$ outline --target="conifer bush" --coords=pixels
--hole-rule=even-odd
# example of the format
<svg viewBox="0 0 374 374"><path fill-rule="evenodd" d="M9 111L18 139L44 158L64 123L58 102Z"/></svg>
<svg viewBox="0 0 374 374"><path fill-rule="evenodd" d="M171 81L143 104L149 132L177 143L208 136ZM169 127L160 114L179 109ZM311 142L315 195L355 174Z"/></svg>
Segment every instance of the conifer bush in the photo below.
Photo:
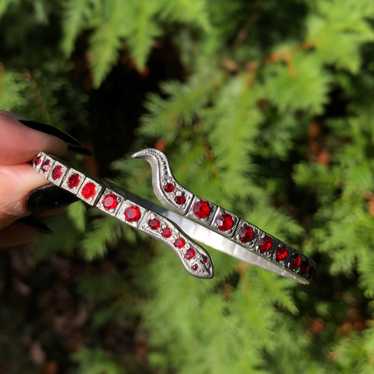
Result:
<svg viewBox="0 0 374 374"><path fill-rule="evenodd" d="M130 191L154 200L148 165L128 158L132 152L150 146L166 151L178 179L192 191L222 205L313 257L319 268L313 285L304 286L210 250L216 270L213 281L194 280L183 270L171 250L78 202L69 207L65 214L47 221L55 233L46 235L31 248L1 252L0 369L7 373L197 373L233 374L238 373L374 373L374 365L374 93L374 2L370 0L125 0L0 0L0 107L58 127L73 134L94 150L94 157L77 159L78 164L97 177L109 178Z"/></svg>

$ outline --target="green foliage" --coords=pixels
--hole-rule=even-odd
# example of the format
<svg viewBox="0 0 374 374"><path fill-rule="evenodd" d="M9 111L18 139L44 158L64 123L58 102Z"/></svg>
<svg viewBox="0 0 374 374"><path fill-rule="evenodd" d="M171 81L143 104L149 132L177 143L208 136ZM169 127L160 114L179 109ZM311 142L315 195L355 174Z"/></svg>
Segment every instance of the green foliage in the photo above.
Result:
<svg viewBox="0 0 374 374"><path fill-rule="evenodd" d="M97 257L101 257L105 254L106 250L106 245L112 244L118 237L120 232L121 228L120 224L114 220L105 218L107 219L100 219L93 222L93 229L89 231L85 236L82 242L82 250L84 251L84 255L89 261Z"/></svg>
<svg viewBox="0 0 374 374"><path fill-rule="evenodd" d="M372 359L374 352L374 332L372 327L363 333L359 334L355 334L348 339L344 339L337 345L336 350L337 359L341 373L350 373L355 372L364 374L368 374L373 372L374 367Z"/></svg>
<svg viewBox="0 0 374 374"><path fill-rule="evenodd" d="M3 110L9 110L11 109L16 110L23 107L25 103L24 94L28 86L24 79L18 73L12 72L7 72L4 68L0 66L0 105Z"/></svg>
<svg viewBox="0 0 374 374"><path fill-rule="evenodd" d="M74 42L79 32L86 29L94 29L91 39L90 58L93 71L95 86L99 85L117 59L119 50L125 40L137 67L142 71L145 67L146 61L155 40L161 33L160 22L178 22L195 25L206 30L209 25L205 5L205 0L199 0L191 2L183 0L178 0L173 2L162 0L149 1L145 0L131 0L127 1L113 0L68 0L65 5L64 24L65 31L62 46L65 53L69 56L73 49Z"/></svg>
<svg viewBox="0 0 374 374"><path fill-rule="evenodd" d="M82 374L100 374L104 373L109 374L123 374L124 370L120 368L118 364L114 361L104 352L98 349L82 349L74 355L75 360L79 365L77 373Z"/></svg>
<svg viewBox="0 0 374 374"><path fill-rule="evenodd" d="M224 206L314 257L320 270L314 287L304 287L211 250L217 274L211 282L193 279L181 269L174 253L164 246L135 233L129 227L75 203L61 219L50 220L54 233L38 242L32 257L35 268L62 258L80 269L64 291L73 289L87 315L72 356L70 348L56 348L51 337L33 332L50 351L62 349L67 369L85 373L155 372L160 373L369 373L373 372L374 219L374 112L372 103L374 92L374 6L371 0L301 0L269 1L182 0L61 0L56 7L42 0L35 3L0 1L1 35L6 41L0 63L0 106L71 130L96 146L96 163L85 161L80 167L89 166L102 176L114 178L119 185L144 197L153 198L148 165L126 157L144 146L156 146L167 151L177 178L193 191ZM30 281L30 288L37 290L47 283L38 274L26 275L14 284ZM14 40L13 15L25 21ZM27 40L36 51L28 60ZM62 270L61 277L70 278Z"/></svg>
<svg viewBox="0 0 374 374"><path fill-rule="evenodd" d="M373 2L369 0L365 1L345 0L342 1L337 0L333 1L321 1L316 3L316 13L310 16L307 23L308 27L308 31L307 42L315 46L317 50L317 56L328 63L333 64L338 68L345 69L353 73L357 73L360 67L361 59L359 49L363 43L373 41L374 37L374 32L367 20L367 18L374 16L374 6Z"/></svg>
<svg viewBox="0 0 374 374"><path fill-rule="evenodd" d="M0 0L0 16L5 13L5 12L10 5L12 4L13 0Z"/></svg>
<svg viewBox="0 0 374 374"><path fill-rule="evenodd" d="M73 222L75 226L80 232L84 232L86 227L86 210L84 204L81 202L77 202L77 203L70 205L67 212L68 216L70 217Z"/></svg>
<svg viewBox="0 0 374 374"><path fill-rule="evenodd" d="M264 90L265 97L269 98L272 102L278 106L279 110L286 112L293 109L309 111L315 114L319 114L323 109L324 104L326 104L329 85L329 76L322 71L321 60L317 55L299 52L297 52L291 56L291 61L286 65L283 63L268 67L266 71L266 79ZM292 54L292 51L285 50L284 52L280 51L279 53Z"/></svg>

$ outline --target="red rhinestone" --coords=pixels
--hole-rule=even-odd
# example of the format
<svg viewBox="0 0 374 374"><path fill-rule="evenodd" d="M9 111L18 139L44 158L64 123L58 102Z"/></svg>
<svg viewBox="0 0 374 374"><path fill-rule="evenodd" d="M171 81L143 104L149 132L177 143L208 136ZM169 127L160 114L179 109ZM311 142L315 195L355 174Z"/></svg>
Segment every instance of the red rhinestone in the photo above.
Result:
<svg viewBox="0 0 374 374"><path fill-rule="evenodd" d="M272 249L273 243L271 238L267 236L262 240L262 243L260 245L260 252L263 253L267 252Z"/></svg>
<svg viewBox="0 0 374 374"><path fill-rule="evenodd" d="M302 257L300 255L296 255L293 259L291 263L291 267L292 269L296 269L300 267L302 262Z"/></svg>
<svg viewBox="0 0 374 374"><path fill-rule="evenodd" d="M79 174L75 173L74 172L69 178L67 183L69 188L72 189L78 186L81 178Z"/></svg>
<svg viewBox="0 0 374 374"><path fill-rule="evenodd" d="M198 265L196 264L195 264L190 268L194 271L196 271L198 269Z"/></svg>
<svg viewBox="0 0 374 374"><path fill-rule="evenodd" d="M87 182L83 187L81 191L81 195L86 199L89 199L95 196L96 192L96 185L92 182Z"/></svg>
<svg viewBox="0 0 374 374"><path fill-rule="evenodd" d="M112 193L109 193L105 195L102 201L102 206L103 204L104 209L108 210L112 210L116 208L118 206L119 202L119 200L116 194Z"/></svg>
<svg viewBox="0 0 374 374"><path fill-rule="evenodd" d="M219 217L217 221L218 225L218 229L221 231L227 231L231 230L234 225L235 221L233 216L227 213L224 213Z"/></svg>
<svg viewBox="0 0 374 374"><path fill-rule="evenodd" d="M60 179L63 174L63 167L60 165L58 165L54 167L52 171L52 179L55 180Z"/></svg>
<svg viewBox="0 0 374 374"><path fill-rule="evenodd" d="M34 166L38 166L40 164L41 160L41 155L39 155L35 157L33 163Z"/></svg>
<svg viewBox="0 0 374 374"><path fill-rule="evenodd" d="M161 234L164 238L168 238L172 236L172 230L168 227L164 227L166 228L162 229Z"/></svg>
<svg viewBox="0 0 374 374"><path fill-rule="evenodd" d="M184 256L187 260L190 260L194 258L196 254L196 252L194 248L189 248L186 252Z"/></svg>
<svg viewBox="0 0 374 374"><path fill-rule="evenodd" d="M131 222L138 222L141 217L141 211L139 207L135 205L130 205L125 209L124 214L126 221Z"/></svg>
<svg viewBox="0 0 374 374"><path fill-rule="evenodd" d="M206 255L202 255L202 260L204 264L207 264L208 262L208 257Z"/></svg>
<svg viewBox="0 0 374 374"><path fill-rule="evenodd" d="M176 239L174 243L174 246L178 248L183 248L186 243L184 239L180 237Z"/></svg>
<svg viewBox="0 0 374 374"><path fill-rule="evenodd" d="M186 198L184 194L179 195L175 196L175 201L178 205L182 205L186 202Z"/></svg>
<svg viewBox="0 0 374 374"><path fill-rule="evenodd" d="M193 208L193 212L196 217L200 219L204 219L208 217L209 217L210 213L211 213L211 209L210 205L208 201L201 200L196 202L195 201Z"/></svg>
<svg viewBox="0 0 374 374"><path fill-rule="evenodd" d="M163 187L164 191L168 193L169 193L173 192L175 188L175 184L171 182L167 182Z"/></svg>
<svg viewBox="0 0 374 374"><path fill-rule="evenodd" d="M50 166L50 160L48 159L44 161L41 166L41 170L44 172L47 172L49 170Z"/></svg>
<svg viewBox="0 0 374 374"><path fill-rule="evenodd" d="M157 230L159 229L161 224L159 219L155 218L153 218L148 221L148 223L149 227L153 230Z"/></svg>
<svg viewBox="0 0 374 374"><path fill-rule="evenodd" d="M239 235L239 239L242 243L246 243L253 240L255 237L255 233L254 229L250 226L248 225L244 225L241 229Z"/></svg>
<svg viewBox="0 0 374 374"><path fill-rule="evenodd" d="M281 247L276 250L276 261L283 261L288 257L289 253L288 249L284 247Z"/></svg>

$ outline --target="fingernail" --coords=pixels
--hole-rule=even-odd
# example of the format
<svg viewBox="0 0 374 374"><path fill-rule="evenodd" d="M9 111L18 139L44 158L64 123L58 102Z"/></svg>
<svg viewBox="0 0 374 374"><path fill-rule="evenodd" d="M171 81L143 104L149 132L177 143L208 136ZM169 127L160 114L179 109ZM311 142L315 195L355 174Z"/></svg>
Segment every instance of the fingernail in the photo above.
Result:
<svg viewBox="0 0 374 374"><path fill-rule="evenodd" d="M64 190L59 187L55 186L45 186L32 191L29 196L27 203L27 208L29 212L34 213L39 213L50 209L54 209L61 208L67 206L76 201L79 201L77 197L69 192Z"/></svg>
<svg viewBox="0 0 374 374"><path fill-rule="evenodd" d="M60 139L67 143L69 150L84 155L92 155L92 153L89 149L82 146L79 141L70 135L50 125L34 121L22 119L23 118L17 118L17 120L26 126L32 129L45 133L49 135L55 136Z"/></svg>
<svg viewBox="0 0 374 374"><path fill-rule="evenodd" d="M38 232L48 234L53 233L53 230L52 230L43 222L35 217L31 215L31 216L24 217L18 220L18 222L31 227L37 230Z"/></svg>

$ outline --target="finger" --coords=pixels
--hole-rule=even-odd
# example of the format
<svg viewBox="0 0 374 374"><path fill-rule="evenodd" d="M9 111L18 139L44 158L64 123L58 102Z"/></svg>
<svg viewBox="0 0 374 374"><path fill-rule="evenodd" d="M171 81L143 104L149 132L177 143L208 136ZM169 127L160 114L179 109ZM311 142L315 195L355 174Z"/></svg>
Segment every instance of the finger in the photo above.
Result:
<svg viewBox="0 0 374 374"><path fill-rule="evenodd" d="M4 112L0 112L0 164L4 165L21 164L29 161L40 151L44 151L60 155L62 155L68 151L68 144L55 136L49 135L39 131L30 128L24 125L8 113Z"/></svg>
<svg viewBox="0 0 374 374"><path fill-rule="evenodd" d="M34 189L48 183L46 179L41 175L35 172L31 166L23 164L24 165L4 166L0 166L0 229L5 227L17 219L28 214L26 202L29 192Z"/></svg>

